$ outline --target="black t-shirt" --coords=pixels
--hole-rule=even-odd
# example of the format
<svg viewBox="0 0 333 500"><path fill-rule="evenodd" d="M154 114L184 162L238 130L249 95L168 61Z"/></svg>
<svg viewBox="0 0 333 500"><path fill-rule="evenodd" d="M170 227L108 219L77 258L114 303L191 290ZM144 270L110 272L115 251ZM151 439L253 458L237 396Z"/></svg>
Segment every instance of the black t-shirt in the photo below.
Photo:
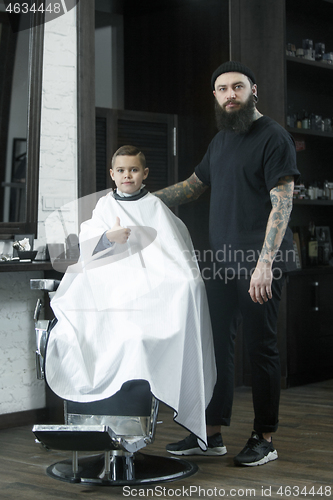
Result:
<svg viewBox="0 0 333 500"><path fill-rule="evenodd" d="M211 247L221 267L227 267L236 270L237 274L244 274L243 268L250 270L255 267L263 245L268 218L272 208L269 191L277 185L279 178L290 175L300 176L296 164L296 154L294 141L288 132L276 122L268 117L263 116L254 122L248 133L238 135L232 131L221 131L214 137L202 161L195 169L196 176L206 185L211 187L209 230ZM274 262L274 266L286 272L295 268L291 229L287 228L286 234Z"/></svg>

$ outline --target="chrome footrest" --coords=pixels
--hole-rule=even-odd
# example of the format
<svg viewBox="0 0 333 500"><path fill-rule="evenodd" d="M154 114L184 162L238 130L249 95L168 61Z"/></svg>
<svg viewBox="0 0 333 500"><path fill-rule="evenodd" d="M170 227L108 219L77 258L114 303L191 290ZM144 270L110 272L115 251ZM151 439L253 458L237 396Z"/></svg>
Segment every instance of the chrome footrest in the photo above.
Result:
<svg viewBox="0 0 333 500"><path fill-rule="evenodd" d="M117 451L129 453L133 453L146 446L146 441L142 436L138 436L136 440L132 437L128 440L122 436L116 435L110 427L105 425L35 425L32 430L39 442L51 449L73 451Z"/></svg>

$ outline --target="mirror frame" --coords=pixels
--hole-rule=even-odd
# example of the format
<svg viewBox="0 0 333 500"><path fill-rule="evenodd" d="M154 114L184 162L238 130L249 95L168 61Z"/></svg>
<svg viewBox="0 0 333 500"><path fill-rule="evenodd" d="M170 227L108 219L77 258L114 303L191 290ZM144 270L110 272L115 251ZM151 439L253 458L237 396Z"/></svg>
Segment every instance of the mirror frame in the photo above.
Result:
<svg viewBox="0 0 333 500"><path fill-rule="evenodd" d="M95 0L87 1L81 0L76 4L77 26L77 132L78 198L94 193L96 190L96 140L95 123L96 119L95 104ZM87 214L82 214L81 220L85 220Z"/></svg>
<svg viewBox="0 0 333 500"><path fill-rule="evenodd" d="M42 86L43 64L44 17L43 12L37 12L35 16L31 16L33 24L30 28L29 51L28 82L28 105L27 128L27 156L26 195L25 220L16 222L0 222L0 235L6 236L18 234L34 234L37 238L38 204L38 188L40 156L40 138L41 116Z"/></svg>

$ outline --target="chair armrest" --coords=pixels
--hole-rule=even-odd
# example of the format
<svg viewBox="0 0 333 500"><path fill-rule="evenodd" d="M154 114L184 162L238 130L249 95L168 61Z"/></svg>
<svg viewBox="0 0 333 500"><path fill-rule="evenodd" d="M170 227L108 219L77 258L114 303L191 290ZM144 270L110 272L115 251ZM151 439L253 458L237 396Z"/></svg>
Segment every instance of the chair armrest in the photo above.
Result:
<svg viewBox="0 0 333 500"><path fill-rule="evenodd" d="M45 290L50 292L55 291L56 291L58 287L60 284L60 280L48 279L31 279L30 282L30 289L35 290Z"/></svg>

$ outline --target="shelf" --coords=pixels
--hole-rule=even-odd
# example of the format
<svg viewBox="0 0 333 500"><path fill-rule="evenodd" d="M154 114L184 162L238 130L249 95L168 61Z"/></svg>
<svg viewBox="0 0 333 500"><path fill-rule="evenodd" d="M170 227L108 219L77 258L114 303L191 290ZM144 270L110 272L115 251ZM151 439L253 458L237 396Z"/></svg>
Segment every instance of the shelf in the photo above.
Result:
<svg viewBox="0 0 333 500"><path fill-rule="evenodd" d="M324 132L307 129L303 129L297 128L286 127L287 131L288 131L293 134L303 135L322 138L328 138L333 139L333 133L331 132Z"/></svg>
<svg viewBox="0 0 333 500"><path fill-rule="evenodd" d="M308 275L329 274L333 274L333 266L328 265L326 266L319 266L315 267L298 269L290 272L288 275L293 276Z"/></svg>
<svg viewBox="0 0 333 500"><path fill-rule="evenodd" d="M4 262L0 262L0 272L15 272L36 271L48 271L53 269L51 262L47 261L33 262L8 261Z"/></svg>
<svg viewBox="0 0 333 500"><path fill-rule="evenodd" d="M315 61L313 61L297 57L291 56L286 56L286 61L310 67L322 69L332 71L333 69L333 64L326 63Z"/></svg>
<svg viewBox="0 0 333 500"><path fill-rule="evenodd" d="M333 200L324 200L318 199L314 200L308 199L299 199L295 198L294 200L293 198L293 204L300 205L304 205L327 206L333 206Z"/></svg>

